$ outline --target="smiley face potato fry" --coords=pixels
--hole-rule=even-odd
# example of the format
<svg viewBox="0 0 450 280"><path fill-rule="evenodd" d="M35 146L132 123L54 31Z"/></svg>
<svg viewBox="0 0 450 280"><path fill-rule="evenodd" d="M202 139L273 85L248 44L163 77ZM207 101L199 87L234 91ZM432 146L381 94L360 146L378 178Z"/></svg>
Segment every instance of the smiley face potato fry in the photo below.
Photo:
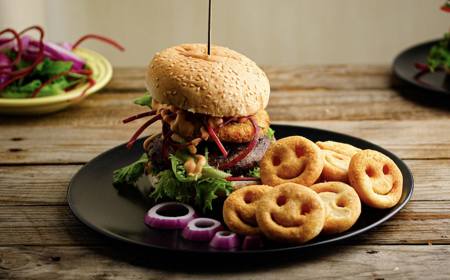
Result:
<svg viewBox="0 0 450 280"><path fill-rule="evenodd" d="M351 160L349 167L349 180L351 185L357 192L362 201L369 206L382 209L394 207L399 201L402 195L403 181L402 173L393 161L382 153L372 150L363 150L354 155Z"/></svg>
<svg viewBox="0 0 450 280"><path fill-rule="evenodd" d="M260 233L260 230L257 224L256 217L256 206L261 197L267 192L273 188L265 185L252 185L243 187L231 193L224 202L223 211L223 215L224 221L230 230L236 233L244 235L256 235Z"/></svg>
<svg viewBox="0 0 450 280"><path fill-rule="evenodd" d="M318 193L324 203L326 210L326 217L324 227L322 231L323 234L334 234L344 232L352 227L358 219L361 213L361 203L357 193L351 186L341 182L326 182L312 185L310 188Z"/></svg>
<svg viewBox="0 0 450 280"><path fill-rule="evenodd" d="M256 216L257 222L261 230L266 237L273 240L286 243L301 244L306 242L314 238L321 232L324 225L326 212L324 204L317 193L305 186L293 183L286 183L277 186L265 193L258 203L257 206Z"/></svg>
<svg viewBox="0 0 450 280"><path fill-rule="evenodd" d="M321 148L324 161L324 166L321 177L326 181L335 181L348 182L348 169L351 157L361 150L351 145L343 143L332 141L325 141L323 142L319 141L315 143Z"/></svg>
<svg viewBox="0 0 450 280"><path fill-rule="evenodd" d="M308 186L312 185L318 179L321 174L324 164L320 148L310 140L300 136L291 136L279 140L270 146L260 162L261 176L262 183L267 185L274 186L281 184L290 182Z"/></svg>

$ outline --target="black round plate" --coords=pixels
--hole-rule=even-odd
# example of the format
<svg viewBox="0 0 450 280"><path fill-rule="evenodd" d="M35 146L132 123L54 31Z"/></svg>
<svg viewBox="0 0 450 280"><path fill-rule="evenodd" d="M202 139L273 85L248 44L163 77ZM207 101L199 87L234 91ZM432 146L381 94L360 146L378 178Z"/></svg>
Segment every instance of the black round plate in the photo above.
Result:
<svg viewBox="0 0 450 280"><path fill-rule="evenodd" d="M403 208L412 196L413 190L413 177L405 163L392 153L376 145L364 140L350 136L330 131L306 127L282 125L272 125L278 139L292 135L301 135L313 141L323 141L330 140L348 143L362 149L369 149L378 150L393 159L403 174L403 193L400 201L394 208L383 210L364 207L358 222L348 231L339 235L327 236L321 236L303 245L295 246L268 243L266 247L260 250L249 250L219 251L209 248L207 243L198 243L184 240L181 236L180 231L158 230L147 227L143 222L145 214L151 206L142 196L128 195L121 195L112 185L112 174L114 170L134 161L143 153L141 146L143 139L136 143L130 152L123 144L101 154L85 165L72 179L69 186L67 199L70 207L77 218L89 227L102 234L123 241L147 247L161 249L174 252L188 252L218 254L246 254L283 252L300 250L311 247L340 241L362 233L382 223L390 218Z"/></svg>
<svg viewBox="0 0 450 280"><path fill-rule="evenodd" d="M417 76L420 71L415 67L415 63L426 63L428 53L432 46L436 44L438 40L422 43L405 50L396 57L393 64L393 70L395 75L401 80L406 83L438 94L450 96L450 78L445 71L441 71L430 73L423 75L418 80Z"/></svg>

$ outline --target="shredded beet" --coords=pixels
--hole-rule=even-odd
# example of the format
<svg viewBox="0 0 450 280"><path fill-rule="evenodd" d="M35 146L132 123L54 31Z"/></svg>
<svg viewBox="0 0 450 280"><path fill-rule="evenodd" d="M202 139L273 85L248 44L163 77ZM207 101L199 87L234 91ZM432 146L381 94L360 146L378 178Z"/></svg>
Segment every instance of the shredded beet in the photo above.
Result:
<svg viewBox="0 0 450 280"><path fill-rule="evenodd" d="M83 75L87 75L89 76L93 74L91 73L93 73L91 69L73 69L73 68L69 71L72 73L74 73Z"/></svg>
<svg viewBox="0 0 450 280"><path fill-rule="evenodd" d="M127 118L122 121L124 124L130 122L147 116L151 116L156 114L156 110L152 110L152 111L145 112L134 115Z"/></svg>
<svg viewBox="0 0 450 280"><path fill-rule="evenodd" d="M96 81L90 77L89 76L87 80L88 86L89 87L86 87L80 95L80 97L82 97L86 94L89 89L93 87L96 83Z"/></svg>
<svg viewBox="0 0 450 280"><path fill-rule="evenodd" d="M258 181L259 179L260 178L252 177L233 177L231 176L226 178L227 181Z"/></svg>
<svg viewBox="0 0 450 280"><path fill-rule="evenodd" d="M22 35L27 32L31 30L36 30L40 33L39 44L39 50L37 54L37 56L35 60L32 64L27 67L23 68L23 69L7 73L10 74L8 75L14 76L6 82L0 85L0 91L1 91L13 82L22 78L29 74L36 66L38 64L43 60L44 56L44 44L43 40L44 36L44 31L41 27L37 26L31 26L18 33L18 35ZM17 47L21 48L21 44Z"/></svg>
<svg viewBox="0 0 450 280"><path fill-rule="evenodd" d="M142 125L133 135L126 145L128 149L131 149L137 139L142 133L146 128L155 122L162 119L161 115L156 115L158 116L155 116Z"/></svg>
<svg viewBox="0 0 450 280"><path fill-rule="evenodd" d="M107 43L113 46L121 51L123 51L125 50L123 46L122 46L117 42L109 38L95 34L89 34L85 35L80 38L73 44L72 49L76 49L79 45L87 39L94 39L102 41Z"/></svg>
<svg viewBox="0 0 450 280"><path fill-rule="evenodd" d="M207 128L209 135L213 140L216 144L221 152L225 158L228 156L228 153L218 137L215 132L211 125L210 126L208 122Z"/></svg>
<svg viewBox="0 0 450 280"><path fill-rule="evenodd" d="M22 49L22 42L19 34L13 29L8 28L6 29L5 29L0 32L0 36L5 33L10 33L15 37L10 40L16 40L17 42L18 50L17 55L13 62L10 64L15 65L20 61L23 50ZM4 69L5 68L10 67L10 65L0 65L0 69ZM7 41L4 43L8 42L10 41ZM11 73L6 73L9 74Z"/></svg>
<svg viewBox="0 0 450 280"><path fill-rule="evenodd" d="M247 156L255 147L258 141L259 133L260 129L254 117L249 117L248 119L250 120L254 128L254 132L252 140L246 148L230 161L223 164L219 166L219 169L225 170L231 168Z"/></svg>

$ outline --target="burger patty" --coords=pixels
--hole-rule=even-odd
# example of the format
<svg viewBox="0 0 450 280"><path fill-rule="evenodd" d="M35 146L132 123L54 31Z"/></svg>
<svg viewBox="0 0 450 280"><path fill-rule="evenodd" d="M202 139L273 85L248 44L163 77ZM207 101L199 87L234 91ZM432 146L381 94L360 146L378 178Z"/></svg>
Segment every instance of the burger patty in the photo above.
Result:
<svg viewBox="0 0 450 280"><path fill-rule="evenodd" d="M259 138L255 148L243 159L230 169L231 173L235 176L246 175L248 171L257 166L258 163L262 158L272 141L266 136L263 137ZM224 158L220 153L214 143L208 142L202 142L198 147L198 151L203 151L207 145L209 151L208 162L210 165L216 167L231 160L235 157L247 147L249 143L223 143L228 152L228 157ZM152 165L158 170L162 170L170 168L170 162L162 156L162 150L163 142L162 135L154 139L148 152L147 153ZM175 151L171 146L169 149L169 153L174 153ZM201 154L205 153L199 152Z"/></svg>

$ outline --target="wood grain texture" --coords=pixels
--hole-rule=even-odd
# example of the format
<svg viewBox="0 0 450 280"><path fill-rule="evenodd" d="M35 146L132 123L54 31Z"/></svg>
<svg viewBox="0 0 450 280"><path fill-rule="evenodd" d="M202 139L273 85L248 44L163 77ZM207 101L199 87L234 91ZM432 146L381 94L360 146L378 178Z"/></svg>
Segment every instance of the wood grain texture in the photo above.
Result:
<svg viewBox="0 0 450 280"><path fill-rule="evenodd" d="M328 247L316 250L307 254L263 260L257 263L250 258L239 263L235 261L219 262L212 260L201 260L169 257L147 252L130 247L117 246L113 247L33 247L0 247L0 277L6 279L268 279L370 279L444 279L450 274L450 268L447 263L450 256L450 245L430 246L348 246L342 245L333 247L333 251Z"/></svg>
<svg viewBox="0 0 450 280"><path fill-rule="evenodd" d="M428 107L405 99L394 90L368 90L364 91L352 90L303 90L299 91L273 91L267 109L273 121L289 121L352 120L356 121L371 120L413 120L450 119L450 111L441 108L432 110ZM146 110L147 109L133 104L133 100L145 94L125 92L120 94L106 93L95 94L76 106L55 114L29 118L22 117L16 118L0 116L0 126L32 125L37 126L57 126L61 125L82 126L89 126L94 127L99 126L120 125L123 118Z"/></svg>
<svg viewBox="0 0 450 280"><path fill-rule="evenodd" d="M128 126L118 124L104 127L78 126L53 126L47 129L35 125L3 126L0 138L0 164L51 163L82 163L88 161L100 153L127 141L139 124L143 124L141 120ZM365 139L392 151L402 158L425 159L450 158L450 120L425 120L423 121L366 121L362 122L342 121L322 121L284 122L285 123L327 129L348 134ZM146 134L156 133L160 128L159 124L147 129Z"/></svg>
<svg viewBox="0 0 450 280"><path fill-rule="evenodd" d="M62 205L66 204L66 195L67 187L71 178L81 167L81 165L50 165L38 166L31 165L29 166L0 166L0 181L2 185L7 187L0 187L0 205ZM415 179L415 188L412 200L446 200L450 201L450 178L447 171L450 170L450 160L446 159L444 160L406 160L406 164L410 167Z"/></svg>
<svg viewBox="0 0 450 280"><path fill-rule="evenodd" d="M67 206L0 206L0 246L13 245L68 245L91 244L102 244L110 242L106 238L94 233L84 225L77 221ZM412 201L398 214L393 218L369 232L347 241L350 244L386 244L427 244L431 242L435 244L450 244L450 201Z"/></svg>
<svg viewBox="0 0 450 280"><path fill-rule="evenodd" d="M303 66L262 66L270 81L272 90L286 90L309 89L385 89L390 87L393 83L391 79L390 67L385 65L325 65L321 66L315 65L305 65ZM144 81L144 74L145 68L117 68L114 73L114 77L105 90L109 92L137 91L141 91L145 90Z"/></svg>
<svg viewBox="0 0 450 280"><path fill-rule="evenodd" d="M391 79L390 66L360 65L329 65L322 66L264 67L271 82L272 94L268 109L273 121L337 131L365 139L392 151L405 160L413 173L415 181L415 192L411 202L396 216L376 228L338 246L326 246L300 256L251 262L251 258L234 264L212 261L198 262L198 256L176 260L172 257L115 242L92 231L75 218L67 205L65 197L69 180L83 164L102 152L126 141L143 120L122 126L121 119L146 109L132 104L132 100L144 94L143 68L116 68L114 78L105 89L78 105L56 114L32 117L16 117L0 116L0 279L157 279L161 278L180 279L352 279L356 277L372 279L408 278L421 279L443 279L450 274L450 268L447 264L450 254L450 111L444 105L436 106L436 102L425 105L398 93L411 91ZM145 132L150 133L160 130L158 125Z"/></svg>

